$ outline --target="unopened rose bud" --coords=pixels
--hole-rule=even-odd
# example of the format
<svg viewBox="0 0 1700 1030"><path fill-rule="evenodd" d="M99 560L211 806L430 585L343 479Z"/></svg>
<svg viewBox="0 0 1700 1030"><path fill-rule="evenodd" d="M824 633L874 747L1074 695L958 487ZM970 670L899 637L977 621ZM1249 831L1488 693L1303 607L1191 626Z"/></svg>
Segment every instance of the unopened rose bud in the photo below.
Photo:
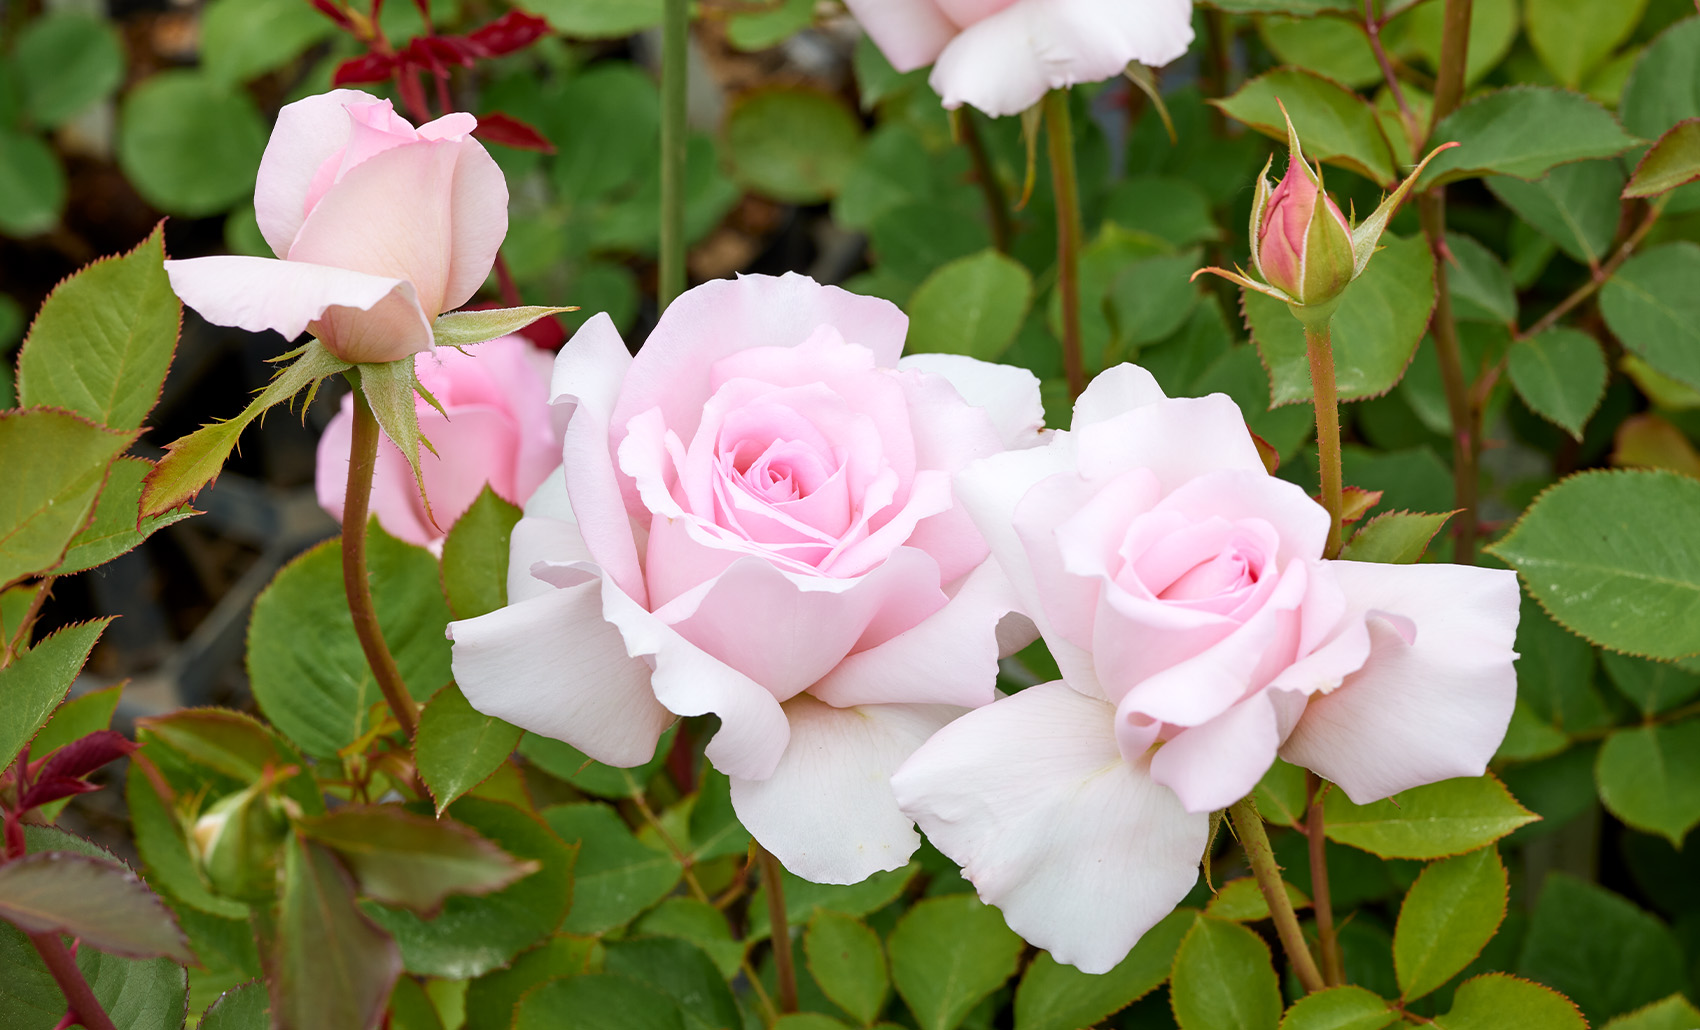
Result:
<svg viewBox="0 0 1700 1030"><path fill-rule="evenodd" d="M263 784L221 799L198 818L190 835L208 884L220 895L243 901L268 901L276 892L279 851L288 833L288 820L281 803L270 795Z"/></svg>
<svg viewBox="0 0 1700 1030"><path fill-rule="evenodd" d="M1257 234L1253 242L1253 262L1268 282L1304 305L1323 304L1339 295L1353 278L1354 266L1351 229L1340 209L1322 190L1320 176L1312 171L1295 150L1283 179L1267 196L1258 214ZM1264 193L1268 185L1264 181L1257 192Z"/></svg>

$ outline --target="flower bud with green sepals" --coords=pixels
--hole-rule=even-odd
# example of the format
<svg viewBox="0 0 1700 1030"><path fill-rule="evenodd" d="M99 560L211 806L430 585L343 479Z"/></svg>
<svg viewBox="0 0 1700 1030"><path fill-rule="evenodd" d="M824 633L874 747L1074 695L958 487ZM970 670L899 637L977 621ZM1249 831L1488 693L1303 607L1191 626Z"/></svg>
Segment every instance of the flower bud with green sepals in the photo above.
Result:
<svg viewBox="0 0 1700 1030"><path fill-rule="evenodd" d="M276 895L280 852L290 830L284 803L270 793L274 783L269 779L219 800L197 819L191 831L191 844L200 861L204 878L216 893L237 900L252 902L270 901Z"/></svg>

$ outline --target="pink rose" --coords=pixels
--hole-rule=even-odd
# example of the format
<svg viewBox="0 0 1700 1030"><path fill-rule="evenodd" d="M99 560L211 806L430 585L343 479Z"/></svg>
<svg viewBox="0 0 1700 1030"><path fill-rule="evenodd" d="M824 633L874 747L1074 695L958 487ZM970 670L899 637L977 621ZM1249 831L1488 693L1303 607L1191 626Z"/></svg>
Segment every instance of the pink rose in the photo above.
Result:
<svg viewBox="0 0 1700 1030"><path fill-rule="evenodd" d="M386 437L380 438L370 509L387 533L409 542L439 549L446 530L468 509L487 483L497 495L514 504L523 504L559 463L563 421L550 406L550 366L554 356L539 350L521 336L511 335L478 344L466 351L448 346L414 358L416 378L442 406L442 412L416 394L415 405L420 431L435 449L420 448L420 471L435 523L428 517L411 469L398 447ZM353 420L351 393L343 398L341 412L328 424L317 448L316 485L320 505L340 522L344 506Z"/></svg>
<svg viewBox="0 0 1700 1030"><path fill-rule="evenodd" d="M897 71L908 71L934 62L930 83L949 109L967 103L992 116L1015 115L1037 104L1047 90L1119 76L1131 61L1158 68L1181 56L1193 40L1190 0L845 0L851 11Z"/></svg>
<svg viewBox="0 0 1700 1030"><path fill-rule="evenodd" d="M1267 281L1304 305L1323 304L1339 295L1353 278L1355 264L1351 226L1334 201L1322 191L1320 182L1296 149L1290 158L1286 174L1258 212L1251 260ZM1260 179L1260 188L1267 188Z"/></svg>
<svg viewBox="0 0 1700 1030"><path fill-rule="evenodd" d="M1037 442L1042 413L1036 379L1023 370L940 354L899 359L907 322L896 306L792 275L709 282L675 300L634 359L604 314L590 320L561 352L555 367L555 399L573 407L564 445L564 478L552 477L531 501L511 540L509 608L451 626L455 677L474 706L622 767L647 761L674 716L714 713L722 720L706 756L732 779L732 801L746 828L798 875L824 882L851 882L905 864L919 840L892 797L887 778L912 749L956 714L992 700L998 655L996 624L1015 604L1006 582L952 491L951 476L974 459Z"/></svg>
<svg viewBox="0 0 1700 1030"><path fill-rule="evenodd" d="M1106 972L1192 888L1206 841L1209 815L1248 794L1279 755L1335 782L1358 804L1446 778L1480 775L1504 735L1515 699L1514 650L1520 592L1510 571L1440 564L1386 565L1322 560L1328 516L1300 487L1267 475L1239 410L1226 396L1167 400L1148 372L1125 364L1101 374L1076 404L1073 431L1056 435L1047 447L993 456L956 477L960 495L1049 646L1064 677L967 714L924 744L893 777L900 805L1026 939L1087 972Z"/></svg>
<svg viewBox="0 0 1700 1030"><path fill-rule="evenodd" d="M388 362L433 347L432 320L468 301L486 279L506 232L508 195L503 175L483 147L469 136L477 122L471 114L452 113L416 129L393 111L390 103L356 90L339 89L284 106L260 164L255 193L256 216L262 233L280 260L229 255L165 262L175 292L209 321L257 332L272 328L291 340L309 329L334 355L348 362Z"/></svg>

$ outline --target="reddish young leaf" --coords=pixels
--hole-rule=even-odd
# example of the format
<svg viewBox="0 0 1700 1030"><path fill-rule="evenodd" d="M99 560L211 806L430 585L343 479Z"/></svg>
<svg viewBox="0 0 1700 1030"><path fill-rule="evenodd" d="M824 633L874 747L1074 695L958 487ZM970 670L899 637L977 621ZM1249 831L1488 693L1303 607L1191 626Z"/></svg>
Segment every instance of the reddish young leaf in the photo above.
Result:
<svg viewBox="0 0 1700 1030"><path fill-rule="evenodd" d="M480 139L517 149L536 151L548 154L555 153L555 148L537 129L526 123L503 113L493 112L479 117L479 123L473 134Z"/></svg>
<svg viewBox="0 0 1700 1030"><path fill-rule="evenodd" d="M88 735L57 750L48 758L39 763L39 772L32 768L32 784L20 799L19 810L26 810L77 794L98 790L98 786L87 783L82 779L110 762L134 752L139 746L113 730L102 730Z"/></svg>
<svg viewBox="0 0 1700 1030"><path fill-rule="evenodd" d="M412 40L402 54L403 63L421 68L440 78L448 75L451 64L471 68L474 62L474 55L468 51L460 41L449 37L418 37Z"/></svg>
<svg viewBox="0 0 1700 1030"><path fill-rule="evenodd" d="M548 23L542 18L516 9L468 34L464 39L480 57L498 57L513 53L529 46L549 31Z"/></svg>
<svg viewBox="0 0 1700 1030"><path fill-rule="evenodd" d="M333 76L333 86L340 86L374 83L388 80L394 72L397 64L397 58L393 55L369 54L347 60L338 66Z"/></svg>

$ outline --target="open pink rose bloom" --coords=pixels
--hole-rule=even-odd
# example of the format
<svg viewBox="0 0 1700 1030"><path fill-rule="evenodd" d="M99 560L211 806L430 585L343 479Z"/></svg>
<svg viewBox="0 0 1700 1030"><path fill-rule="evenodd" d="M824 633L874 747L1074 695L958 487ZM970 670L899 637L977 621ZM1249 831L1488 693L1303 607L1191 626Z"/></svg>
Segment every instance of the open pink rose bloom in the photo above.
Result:
<svg viewBox="0 0 1700 1030"><path fill-rule="evenodd" d="M478 122L470 113L452 113L415 129L386 102L358 90L338 89L284 107L262 158L255 190L255 212L260 229L277 257L220 256L165 262L174 291L209 322L253 331L274 330L291 340L309 329L333 355L350 362L388 362L433 347L432 320L468 301L487 278L506 230L508 195L504 177L489 154L470 135Z"/></svg>
<svg viewBox="0 0 1700 1030"><path fill-rule="evenodd" d="M1448 564L1388 565L1322 559L1329 517L1301 488L1267 474L1239 410L1225 395L1169 400L1145 371L1125 364L1099 375L1076 404L1073 428L1040 447L992 456L957 475L958 494L1057 660L1063 680L1036 686L962 716L917 750L892 778L901 807L1029 942L1088 972L1106 972L1193 887L1206 845L1209 815L1247 795L1279 756L1333 781L1357 804L1451 777L1480 775L1504 735L1516 695L1512 659L1520 593L1513 572Z"/></svg>
<svg viewBox="0 0 1700 1030"><path fill-rule="evenodd" d="M415 375L443 409L416 395L415 407L421 434L433 447L420 449L421 478L432 509L427 513L411 468L399 449L387 436L380 438L370 508L388 534L412 543L439 549L446 532L473 503L486 485L508 502L521 505L559 464L564 415L549 404L552 354L539 350L523 337L510 335L462 349L445 347L415 357ZM348 394L318 443L315 484L320 505L339 521L343 513L353 422L353 395Z"/></svg>
<svg viewBox="0 0 1700 1030"><path fill-rule="evenodd" d="M906 864L920 840L892 796L888 776L923 740L954 717L994 699L999 621L1017 602L953 490L951 477L977 459L1038 442L1042 412L1036 378L1024 370L949 356L900 357L908 323L896 306L789 275L710 282L675 300L634 359L605 314L589 320L556 360L552 397L570 412L562 468L531 498L511 540L508 608L451 625L455 678L475 708L563 741L608 764L630 766L647 761L674 717L713 713L722 720L706 756L732 779L732 801L743 824L794 873L819 882L852 882Z"/></svg>
<svg viewBox="0 0 1700 1030"><path fill-rule="evenodd" d="M896 70L904 71L935 64L929 82L949 109L966 103L992 116L1016 115L1038 103L1047 90L1119 76L1131 61L1158 68L1182 56L1193 39L1190 0L846 0L850 10Z"/></svg>

